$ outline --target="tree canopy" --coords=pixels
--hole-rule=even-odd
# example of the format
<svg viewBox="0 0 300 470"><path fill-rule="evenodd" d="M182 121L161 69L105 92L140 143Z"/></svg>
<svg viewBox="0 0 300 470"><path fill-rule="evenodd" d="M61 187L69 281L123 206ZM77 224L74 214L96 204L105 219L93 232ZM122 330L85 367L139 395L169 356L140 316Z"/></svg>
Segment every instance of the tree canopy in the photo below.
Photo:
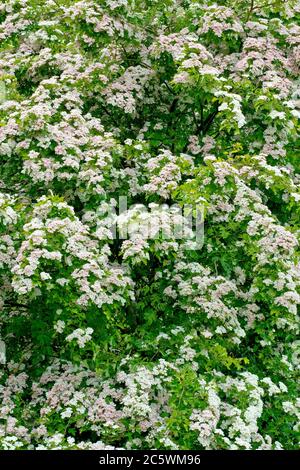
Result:
<svg viewBox="0 0 300 470"><path fill-rule="evenodd" d="M299 236L300 231L299 140L300 92L299 83L300 45L300 2L292 0L5 0L0 6L0 332L3 364L0 373L0 449L299 449L299 318L296 313L300 302ZM194 241L194 230L189 238L176 236L172 228L182 220L181 208L190 206L192 213L201 205L204 216L204 239L201 246ZM155 236L149 237L134 229L146 222ZM126 198L127 210L119 214L121 198ZM126 238L119 234L129 225L134 228Z"/></svg>

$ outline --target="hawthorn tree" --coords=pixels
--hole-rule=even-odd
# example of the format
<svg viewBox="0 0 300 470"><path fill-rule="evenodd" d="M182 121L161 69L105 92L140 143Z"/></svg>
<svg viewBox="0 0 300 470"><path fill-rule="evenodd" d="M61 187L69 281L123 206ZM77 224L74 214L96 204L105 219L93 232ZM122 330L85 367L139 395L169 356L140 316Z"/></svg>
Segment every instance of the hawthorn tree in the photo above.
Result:
<svg viewBox="0 0 300 470"><path fill-rule="evenodd" d="M296 313L300 302L299 237L299 122L300 4L298 0L6 0L0 6L0 303L1 367L0 378L0 449L294 449L299 447L299 318ZM176 236L171 229L182 221L181 207L197 208L200 204L204 211L204 243L199 247L193 230L189 238ZM147 238L142 231L133 230L127 237L120 236L120 231L148 223L154 235ZM125 196L128 209L119 215L120 202Z"/></svg>

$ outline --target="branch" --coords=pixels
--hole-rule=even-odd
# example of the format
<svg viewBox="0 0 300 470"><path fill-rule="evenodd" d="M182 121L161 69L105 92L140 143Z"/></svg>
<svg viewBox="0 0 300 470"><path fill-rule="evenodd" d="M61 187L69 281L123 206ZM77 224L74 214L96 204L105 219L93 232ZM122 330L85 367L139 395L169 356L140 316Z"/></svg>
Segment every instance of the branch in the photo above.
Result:
<svg viewBox="0 0 300 470"><path fill-rule="evenodd" d="M218 108L212 112L206 119L202 128L203 133L208 131L209 128L212 124L215 117L218 113Z"/></svg>
<svg viewBox="0 0 300 470"><path fill-rule="evenodd" d="M175 92L170 88L169 84L165 81L162 83L165 84L167 88L171 93L175 95Z"/></svg>
<svg viewBox="0 0 300 470"><path fill-rule="evenodd" d="M100 104L101 107L106 114L111 118L113 122L116 126L117 128L119 127L119 123L115 120L111 112L109 111L108 110L104 105Z"/></svg>
<svg viewBox="0 0 300 470"><path fill-rule="evenodd" d="M5 301L4 303L4 307L7 308L11 308L18 307L28 309L29 307L29 305L26 305L15 302Z"/></svg>
<svg viewBox="0 0 300 470"><path fill-rule="evenodd" d="M171 104L170 108L169 109L169 113L170 113L174 112L177 106L179 99L178 97L175 97Z"/></svg>
<svg viewBox="0 0 300 470"><path fill-rule="evenodd" d="M251 0L250 8L247 14L246 21L246 22L248 21L250 17L252 12L253 12L254 6L254 0Z"/></svg>

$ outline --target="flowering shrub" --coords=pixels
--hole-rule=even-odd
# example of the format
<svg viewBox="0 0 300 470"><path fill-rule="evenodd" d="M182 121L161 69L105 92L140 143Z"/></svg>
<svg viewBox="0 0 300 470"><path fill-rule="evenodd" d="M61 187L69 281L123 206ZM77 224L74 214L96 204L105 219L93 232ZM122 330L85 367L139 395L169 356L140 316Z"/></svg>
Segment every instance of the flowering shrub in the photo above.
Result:
<svg viewBox="0 0 300 470"><path fill-rule="evenodd" d="M299 449L299 328L300 280L299 242L300 228L299 124L300 0L273 1L213 0L6 0L0 6L0 319L0 344L5 346L6 361L1 350L0 393L0 449ZM199 241L198 227L185 226L181 207L189 208L193 217L201 205L204 215L204 240ZM120 211L124 196L128 207Z"/></svg>

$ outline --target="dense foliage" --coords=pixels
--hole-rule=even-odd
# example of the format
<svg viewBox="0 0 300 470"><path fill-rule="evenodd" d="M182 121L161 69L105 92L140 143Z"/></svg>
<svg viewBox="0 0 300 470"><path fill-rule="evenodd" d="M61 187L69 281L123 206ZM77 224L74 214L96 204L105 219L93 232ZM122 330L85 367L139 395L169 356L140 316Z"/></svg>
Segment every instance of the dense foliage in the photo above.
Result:
<svg viewBox="0 0 300 470"><path fill-rule="evenodd" d="M4 0L0 6L0 306L0 329L3 361L0 374L0 449L99 449L104 448L151 449L299 449L299 319L296 312L300 301L299 236L300 232L299 143L300 90L299 85L300 43L300 2L291 0ZM170 216L165 204L205 208L204 242L201 248L191 238L172 237L171 224L181 216L174 210ZM148 239L134 229L124 240L119 231L142 220L149 222L156 235ZM118 206L121 197L127 197L128 210L119 215ZM119 228L116 238L112 236L112 223Z"/></svg>

